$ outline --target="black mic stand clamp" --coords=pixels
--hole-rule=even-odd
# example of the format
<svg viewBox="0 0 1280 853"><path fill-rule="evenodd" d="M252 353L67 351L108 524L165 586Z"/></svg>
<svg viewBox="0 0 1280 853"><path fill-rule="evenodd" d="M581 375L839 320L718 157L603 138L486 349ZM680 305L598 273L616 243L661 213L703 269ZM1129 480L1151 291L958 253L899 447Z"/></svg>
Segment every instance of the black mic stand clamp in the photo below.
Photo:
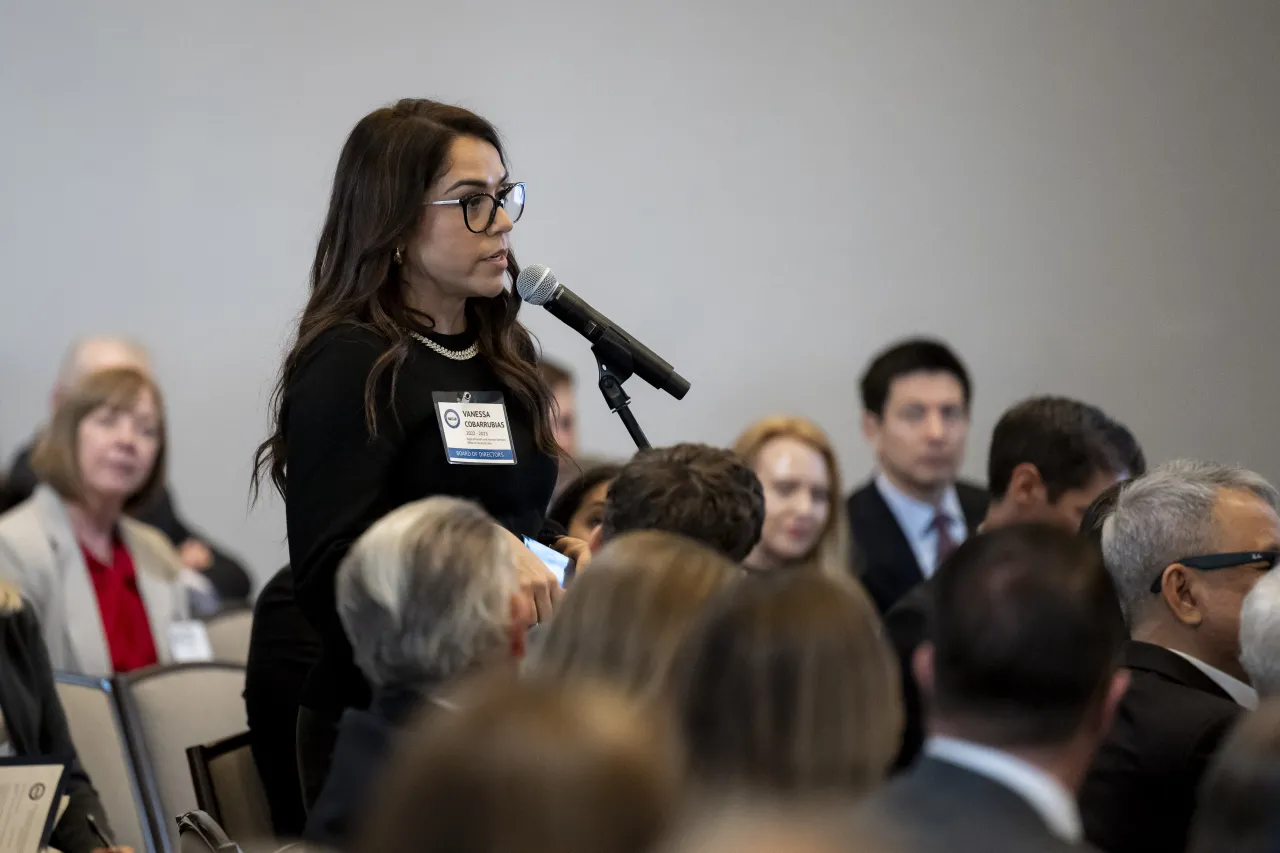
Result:
<svg viewBox="0 0 1280 853"><path fill-rule="evenodd" d="M606 329L602 336L593 344L592 351L596 358L599 376L599 387L611 411L620 417L638 450L649 449L651 445L630 409L631 399L623 387L623 383L633 375L633 358L625 339L611 329Z"/></svg>

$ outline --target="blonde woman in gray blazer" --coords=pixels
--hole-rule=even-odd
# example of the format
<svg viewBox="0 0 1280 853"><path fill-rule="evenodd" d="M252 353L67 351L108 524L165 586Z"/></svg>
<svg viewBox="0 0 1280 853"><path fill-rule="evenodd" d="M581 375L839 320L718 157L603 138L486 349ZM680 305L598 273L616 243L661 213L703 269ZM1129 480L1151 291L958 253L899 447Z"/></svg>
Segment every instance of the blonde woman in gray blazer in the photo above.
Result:
<svg viewBox="0 0 1280 853"><path fill-rule="evenodd" d="M179 555L161 532L126 516L124 512L148 498L164 482L165 438L162 397L151 379L133 368L118 368L88 375L68 394L38 444L32 461L43 482L31 498L0 518L0 575L15 583L38 616L53 668L57 670L99 676L114 674L113 655L94 581L84 555L87 551L114 572L123 567L112 559L121 544L132 564L158 663L171 662L170 627L190 617Z"/></svg>

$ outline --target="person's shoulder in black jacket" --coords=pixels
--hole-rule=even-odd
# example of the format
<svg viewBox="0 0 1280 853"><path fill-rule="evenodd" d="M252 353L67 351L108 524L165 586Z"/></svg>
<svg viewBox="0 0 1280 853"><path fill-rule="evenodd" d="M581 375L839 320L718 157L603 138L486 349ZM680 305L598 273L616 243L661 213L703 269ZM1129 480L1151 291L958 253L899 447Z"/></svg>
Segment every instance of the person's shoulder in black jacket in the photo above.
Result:
<svg viewBox="0 0 1280 853"><path fill-rule="evenodd" d="M91 814L100 826L110 832L99 797L80 763L56 689L52 670L44 644L39 624L33 611L24 606L16 590L6 584L0 584L0 704L11 747L15 755L48 757L66 763L68 770L67 794L70 803L52 834L51 845L63 853L90 853L101 846L87 823Z"/></svg>

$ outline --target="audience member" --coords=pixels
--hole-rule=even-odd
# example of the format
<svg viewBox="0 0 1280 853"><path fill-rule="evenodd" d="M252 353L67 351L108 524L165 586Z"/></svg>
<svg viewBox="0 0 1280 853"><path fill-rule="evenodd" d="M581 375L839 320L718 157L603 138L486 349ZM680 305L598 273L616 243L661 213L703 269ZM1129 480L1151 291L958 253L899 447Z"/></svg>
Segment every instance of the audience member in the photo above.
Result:
<svg viewBox="0 0 1280 853"><path fill-rule="evenodd" d="M1133 678L1112 731L1100 751L1080 798L1089 840L1108 853L1140 850L1155 853L1181 853L1186 847L1188 826L1206 765L1242 707L1253 707L1257 699L1238 658L1241 607L1245 596L1265 570L1272 568L1280 542L1276 489L1254 472L1202 462L1174 461L1125 486L1103 530L1103 558L1114 579L1131 637L1123 659Z"/></svg>
<svg viewBox="0 0 1280 853"><path fill-rule="evenodd" d="M1067 398L1036 397L1017 404L1003 414L993 432L988 461L992 502L982 529L989 530L1018 523L1042 522L1075 532L1089 504L1124 473L1119 451L1112 442L1110 429L1113 422L1097 408ZM896 766L905 767L915 760L923 746L925 733L923 703L911 669L916 648L928 637L930 590L925 582L903 597L886 616L886 626L899 658L902 673L906 728ZM1113 618L1121 619L1113 607Z"/></svg>
<svg viewBox="0 0 1280 853"><path fill-rule="evenodd" d="M130 515L164 533L178 550L184 566L206 577L223 604L247 601L251 590L251 581L248 573L237 561L210 543L179 516L169 488L163 484L147 502L131 508ZM129 367L151 375L150 357L142 346L125 338L97 337L79 340L69 348L61 365L52 395L52 410L56 410L66 396L83 377L100 370ZM33 442L19 450L12 461L9 479L5 489L7 510L29 498L40 481L31 464Z"/></svg>
<svg viewBox="0 0 1280 853"><path fill-rule="evenodd" d="M1105 616L1115 605L1115 590L1095 548L1064 530L1043 525L1016 525L984 533L962 544L931 582L933 638L917 651L914 664L917 679L930 698L929 736L922 761L865 800L858 815L868 829L898 842L908 853L1078 850L1083 833L1075 795L1109 726L1129 678L1116 670L1124 637L1117 624Z"/></svg>
<svg viewBox="0 0 1280 853"><path fill-rule="evenodd" d="M988 497L984 489L957 481L969 430L972 390L969 375L958 357L944 343L914 338L897 344L876 357L862 378L863 432L875 450L879 474L852 494L846 505L863 581L882 613L935 571L943 559L981 523L987 512Z"/></svg>
<svg viewBox="0 0 1280 853"><path fill-rule="evenodd" d="M763 490L757 475L730 451L699 444L680 444L671 447L641 451L626 464L609 489L603 521L591 542L593 552L614 536L635 530L659 530L683 535L715 549L739 564L750 554L760 539L765 513Z"/></svg>
<svg viewBox="0 0 1280 853"><path fill-rule="evenodd" d="M468 703L464 713L435 715L410 732L395 768L380 789L377 806L357 850L368 853L646 853L662 837L681 806L681 770L678 746L660 714L598 687L543 682L508 685Z"/></svg>
<svg viewBox="0 0 1280 853"><path fill-rule="evenodd" d="M557 493L578 475L578 425L576 387L573 374L566 368L554 362L544 359L539 362L539 370L552 395L554 405L551 412L551 427L554 440L563 452L559 462Z"/></svg>
<svg viewBox="0 0 1280 853"><path fill-rule="evenodd" d="M263 586L255 600L245 676L244 698L252 753L269 807L275 836L282 839L296 839L302 835L306 820L296 749L297 718L307 678L321 654L321 639L296 605L292 573L286 564Z"/></svg>
<svg viewBox="0 0 1280 853"><path fill-rule="evenodd" d="M755 472L762 484L765 498L765 518L759 543L743 564L751 570L766 571L782 568L805 568L819 571L834 577L848 577L850 564L848 520L843 512L839 469L834 450L827 436L816 424L804 418L779 416L764 419L754 424L739 437L733 449Z"/></svg>
<svg viewBox="0 0 1280 853"><path fill-rule="evenodd" d="M1111 419L1108 423L1108 430L1110 442L1115 449L1127 475L1124 479L1131 479L1141 477L1147 473L1147 463L1145 454L1135 435L1123 424Z"/></svg>
<svg viewBox="0 0 1280 853"><path fill-rule="evenodd" d="M1280 848L1280 700L1271 699L1262 703L1256 712L1242 717L1210 765L1200 792L1200 803L1192 824L1189 853L1276 853Z"/></svg>
<svg viewBox="0 0 1280 853"><path fill-rule="evenodd" d="M619 536L604 547L566 593L555 618L546 627L524 670L526 675L546 678L602 681L635 697L650 699L664 690L676 650L711 597L741 577L741 569L712 549L678 535L656 531L638 531Z"/></svg>
<svg viewBox="0 0 1280 853"><path fill-rule="evenodd" d="M587 470L567 483L553 500L548 511L547 520L563 527L569 537L588 542L603 522L604 511L609 488L622 469L621 465L601 465Z"/></svg>
<svg viewBox="0 0 1280 853"><path fill-rule="evenodd" d="M174 659L170 628L188 618L188 603L179 556L161 532L124 514L150 500L163 483L167 439L161 393L148 376L130 367L94 372L66 393L33 453L32 462L41 482L32 497L0 518L0 574L16 582L37 615L54 669L103 677Z"/></svg>
<svg viewBox="0 0 1280 853"><path fill-rule="evenodd" d="M91 853L101 847L88 822L89 815L103 828L110 832L101 802L79 760L56 689L51 665L35 614L25 606L17 588L0 581L0 705L3 709L3 725L0 729L0 758L39 759L64 763L67 768L65 795L68 805L55 823L50 844L62 853ZM118 848L118 853L133 853L129 848Z"/></svg>
<svg viewBox="0 0 1280 853"><path fill-rule="evenodd" d="M984 526L990 527L1025 522L1043 522L1077 532L1089 505L1110 486L1129 477L1124 449L1114 443L1115 423L1096 407L1064 397L1035 397L1017 404L1004 413L993 430L988 463L989 487L992 501Z"/></svg>
<svg viewBox="0 0 1280 853"><path fill-rule="evenodd" d="M393 735L425 702L449 709L448 695L460 678L524 655L525 627L533 620L522 595L510 536L477 505L455 498L438 496L403 505L374 524L353 546L341 564L336 579L336 608L352 646L355 662L374 690L370 710L347 709L341 721L327 782L309 814L304 838L333 847L346 848L356 825L366 816L368 789L385 768Z"/></svg>
<svg viewBox="0 0 1280 853"><path fill-rule="evenodd" d="M879 783L896 752L902 725L897 668L870 599L852 579L837 580L815 573L783 573L749 577L726 592L685 642L672 675L672 696L690 754L691 775L711 796L758 792L796 796L857 796Z"/></svg>
<svg viewBox="0 0 1280 853"><path fill-rule="evenodd" d="M1271 572L1260 580L1246 597L1242 608L1240 640L1241 646L1240 659L1250 682L1260 696L1280 698L1280 573Z"/></svg>
<svg viewBox="0 0 1280 853"><path fill-rule="evenodd" d="M1129 482L1121 480L1115 483L1099 494L1086 510L1078 528L1078 534L1101 549L1102 530L1105 522L1110 516L1114 510L1121 490Z"/></svg>
<svg viewBox="0 0 1280 853"><path fill-rule="evenodd" d="M882 844L850 842L844 809L828 803L802 804L782 803L769 799L748 799L728 806L701 810L690 820L682 823L659 848L658 853L892 853L893 848Z"/></svg>

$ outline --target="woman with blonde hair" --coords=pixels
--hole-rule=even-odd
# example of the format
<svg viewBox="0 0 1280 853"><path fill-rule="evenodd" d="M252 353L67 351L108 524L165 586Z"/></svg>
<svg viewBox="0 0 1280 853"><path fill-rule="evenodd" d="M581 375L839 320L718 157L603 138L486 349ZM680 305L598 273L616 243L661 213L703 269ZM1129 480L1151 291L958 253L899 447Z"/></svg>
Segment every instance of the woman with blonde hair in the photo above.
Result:
<svg viewBox="0 0 1280 853"><path fill-rule="evenodd" d="M529 677L603 682L637 697L651 697L663 690L675 652L710 599L741 576L741 570L727 558L705 546L678 535L656 531L640 531L620 535L594 556L589 569L576 577L523 672Z"/></svg>
<svg viewBox="0 0 1280 853"><path fill-rule="evenodd" d="M760 541L744 563L749 570L766 571L787 568L811 567L831 577L848 577L850 570L850 534L841 501L841 487L838 463L830 441L821 428L805 418L790 416L773 416L757 421L734 442L733 450L753 469L763 485L766 513Z"/></svg>
<svg viewBox="0 0 1280 853"><path fill-rule="evenodd" d="M32 464L42 482L31 498L0 518L0 574L17 584L39 619L52 665L55 670L102 676L174 660L170 627L188 618L189 608L180 556L162 532L126 516L126 512L146 503L163 487L167 441L162 396L152 379L138 369L125 367L91 373L67 392L33 453Z"/></svg>
<svg viewBox="0 0 1280 853"><path fill-rule="evenodd" d="M853 584L813 572L785 572L751 576L717 599L688 638L673 667L671 694L687 745L692 776L712 794L856 797L881 782L898 750L903 724L898 665L870 599Z"/></svg>

